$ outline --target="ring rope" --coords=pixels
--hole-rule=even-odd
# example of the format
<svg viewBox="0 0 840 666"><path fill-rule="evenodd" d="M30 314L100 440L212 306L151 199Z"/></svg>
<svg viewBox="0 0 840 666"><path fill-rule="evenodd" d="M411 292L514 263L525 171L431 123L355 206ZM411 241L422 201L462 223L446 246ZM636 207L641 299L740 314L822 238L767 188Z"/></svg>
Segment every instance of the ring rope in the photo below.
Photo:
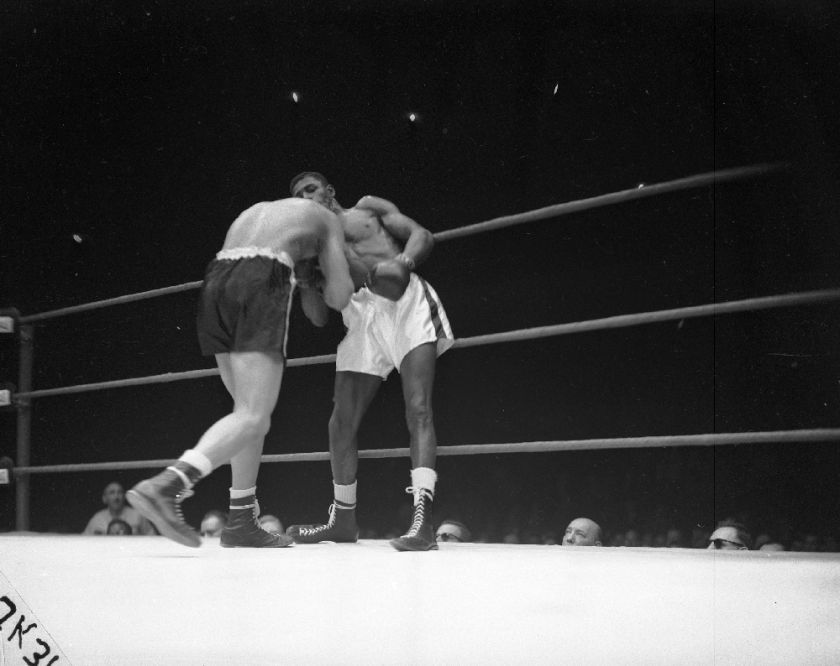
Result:
<svg viewBox="0 0 840 666"><path fill-rule="evenodd" d="M181 292L199 288L203 281L195 281L172 286L154 289L96 301L20 317L19 321L23 324L31 323L110 306L123 304Z"/></svg>
<svg viewBox="0 0 840 666"><path fill-rule="evenodd" d="M592 208L615 204L674 191L699 187L711 184L765 174L786 167L786 163L768 163L704 173L661 183L640 186L636 188L550 206L514 215L505 216L433 234L436 241L443 241L491 230L573 213ZM193 281L185 283L87 303L20 317L20 323L26 324L110 306L133 302L199 288L203 281Z"/></svg>
<svg viewBox="0 0 840 666"><path fill-rule="evenodd" d="M634 188L574 201L557 204L518 214L505 216L433 234L436 241L442 241L506 227L574 213L593 208L616 204L675 191L700 187L720 182L735 180L768 173L786 167L786 163L769 163L704 173L670 181L649 185L642 184Z"/></svg>
<svg viewBox="0 0 840 666"><path fill-rule="evenodd" d="M806 443L833 441L840 441L840 428L767 431L617 438L607 438L438 446L437 455L462 455L557 452L561 451L667 447L704 446L801 442ZM173 464L175 459L160 459L139 461L64 464L18 467L13 471L17 474L28 474L157 468ZM309 453L266 454L261 457L262 463L326 461L330 459L330 452L307 452ZM406 447L366 450L358 451L359 458L372 459L408 457L411 449Z"/></svg>
<svg viewBox="0 0 840 666"><path fill-rule="evenodd" d="M726 302L607 317L603 318L502 332L457 339L452 348L465 348L484 345L528 340L598 330L618 328L720 314L820 303L840 299L840 289L827 289L799 293L760 297ZM159 374L136 378L115 380L15 393L15 398L19 400L123 387L209 377L219 374L218 368ZM290 359L287 365L291 367L331 363L335 361L335 354Z"/></svg>

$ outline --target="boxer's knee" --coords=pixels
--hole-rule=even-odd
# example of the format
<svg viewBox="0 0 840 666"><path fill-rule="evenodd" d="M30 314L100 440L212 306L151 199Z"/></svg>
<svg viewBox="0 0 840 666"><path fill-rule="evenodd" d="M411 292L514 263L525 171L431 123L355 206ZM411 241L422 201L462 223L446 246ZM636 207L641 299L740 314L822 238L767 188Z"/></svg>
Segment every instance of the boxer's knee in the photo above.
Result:
<svg viewBox="0 0 840 666"><path fill-rule="evenodd" d="M422 395L410 396L406 401L405 417L407 426L411 433L421 432L433 428L433 413L431 401Z"/></svg>

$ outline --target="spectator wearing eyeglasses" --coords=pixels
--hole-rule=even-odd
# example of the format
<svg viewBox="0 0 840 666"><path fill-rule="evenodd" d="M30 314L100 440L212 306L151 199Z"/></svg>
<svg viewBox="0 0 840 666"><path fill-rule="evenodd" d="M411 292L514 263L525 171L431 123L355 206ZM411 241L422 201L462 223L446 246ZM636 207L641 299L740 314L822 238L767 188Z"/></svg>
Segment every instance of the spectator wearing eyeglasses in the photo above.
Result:
<svg viewBox="0 0 840 666"><path fill-rule="evenodd" d="M710 536L707 549L726 550L750 550L752 541L751 536L743 524L732 521L721 521Z"/></svg>
<svg viewBox="0 0 840 666"><path fill-rule="evenodd" d="M567 527L562 542L562 546L602 546L602 531L600 526L592 520L584 517L580 517L571 521Z"/></svg>
<svg viewBox="0 0 840 666"><path fill-rule="evenodd" d="M471 541L471 534L469 529L462 523L456 520L446 520L441 523L436 532L435 538L437 542L467 542Z"/></svg>

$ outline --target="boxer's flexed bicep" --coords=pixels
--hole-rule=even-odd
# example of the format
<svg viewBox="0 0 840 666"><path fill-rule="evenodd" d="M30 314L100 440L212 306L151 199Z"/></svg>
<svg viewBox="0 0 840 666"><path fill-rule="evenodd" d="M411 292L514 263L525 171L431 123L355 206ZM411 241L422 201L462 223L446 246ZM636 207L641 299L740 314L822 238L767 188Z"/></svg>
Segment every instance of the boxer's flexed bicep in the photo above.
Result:
<svg viewBox="0 0 840 666"><path fill-rule="evenodd" d="M354 290L344 251L344 236L341 223L337 216L329 212L329 217L325 225L325 232L320 244L319 259L319 265L324 277L324 289L323 294L324 300L329 307L339 311L346 306Z"/></svg>
<svg viewBox="0 0 840 666"><path fill-rule="evenodd" d="M389 233L396 238L406 242L416 228L422 228L416 221L404 214L390 201L370 195L366 195L356 204L355 208L369 210L375 214Z"/></svg>
<svg viewBox="0 0 840 666"><path fill-rule="evenodd" d="M359 200L355 207L369 210L378 216L386 230L394 237L404 243L404 253L409 256L415 265L421 263L431 252L434 245L434 239L432 234L413 219L400 211L395 204L387 200L370 195L368 195Z"/></svg>

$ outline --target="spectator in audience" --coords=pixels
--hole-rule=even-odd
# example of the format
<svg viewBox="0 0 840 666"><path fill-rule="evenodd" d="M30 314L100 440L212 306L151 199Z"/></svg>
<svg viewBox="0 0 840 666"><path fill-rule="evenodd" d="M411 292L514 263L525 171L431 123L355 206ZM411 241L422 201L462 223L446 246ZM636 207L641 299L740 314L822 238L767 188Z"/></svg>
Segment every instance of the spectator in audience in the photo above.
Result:
<svg viewBox="0 0 840 666"><path fill-rule="evenodd" d="M259 525L267 532L277 534L284 534L285 532L283 524L277 516L270 514L266 514L259 517Z"/></svg>
<svg viewBox="0 0 840 666"><path fill-rule="evenodd" d="M804 535L802 549L805 552L818 552L822 550L822 546L820 537L812 533L807 533Z"/></svg>
<svg viewBox="0 0 840 666"><path fill-rule="evenodd" d="M626 531L625 538L625 546L630 547L636 547L640 546L640 540L638 532L632 528Z"/></svg>
<svg viewBox="0 0 840 666"><path fill-rule="evenodd" d="M132 535L132 528L127 522L119 518L115 518L110 521L107 527L106 534L109 535Z"/></svg>
<svg viewBox="0 0 840 666"><path fill-rule="evenodd" d="M734 521L727 520L719 522L717 527L709 538L708 549L739 550L750 550L752 542L751 536L743 524Z"/></svg>
<svg viewBox="0 0 840 666"><path fill-rule="evenodd" d="M753 543L753 548L756 550L760 550L762 546L773 541L770 535L766 533L758 534Z"/></svg>
<svg viewBox="0 0 840 666"><path fill-rule="evenodd" d="M771 541L765 543L760 546L758 550L763 551L777 552L778 551L784 551L785 549L784 545L780 543Z"/></svg>
<svg viewBox="0 0 840 666"><path fill-rule="evenodd" d="M227 523L227 513L214 509L207 512L202 519L200 526L200 534L204 537L220 537L223 530Z"/></svg>
<svg viewBox="0 0 840 666"><path fill-rule="evenodd" d="M681 548L687 546L685 537L681 529L676 528L672 528L667 531L665 546L669 548Z"/></svg>
<svg viewBox="0 0 840 666"><path fill-rule="evenodd" d="M127 523L131 528L131 534L145 535L156 534L155 528L133 508L127 505L125 501L125 492L123 486L117 482L111 482L105 488L102 495L102 502L107 507L97 512L92 516L83 532L86 535L104 535L108 533L108 527L112 520L119 519Z"/></svg>
<svg viewBox="0 0 840 666"><path fill-rule="evenodd" d="M621 547L625 546L625 537L624 533L619 531L611 534L607 542L609 546L614 547ZM603 536L602 539L603 542Z"/></svg>
<svg viewBox="0 0 840 666"><path fill-rule="evenodd" d="M584 517L573 519L566 528L562 543L563 546L602 546L602 531L600 526L592 520Z"/></svg>
<svg viewBox="0 0 840 666"><path fill-rule="evenodd" d="M435 538L438 543L443 542L467 542L471 541L471 532L464 524L456 520L447 519L443 521L438 528L436 532Z"/></svg>
<svg viewBox="0 0 840 666"><path fill-rule="evenodd" d="M519 530L518 528L513 528L506 532L503 538L503 543L508 544L520 544L521 540Z"/></svg>

